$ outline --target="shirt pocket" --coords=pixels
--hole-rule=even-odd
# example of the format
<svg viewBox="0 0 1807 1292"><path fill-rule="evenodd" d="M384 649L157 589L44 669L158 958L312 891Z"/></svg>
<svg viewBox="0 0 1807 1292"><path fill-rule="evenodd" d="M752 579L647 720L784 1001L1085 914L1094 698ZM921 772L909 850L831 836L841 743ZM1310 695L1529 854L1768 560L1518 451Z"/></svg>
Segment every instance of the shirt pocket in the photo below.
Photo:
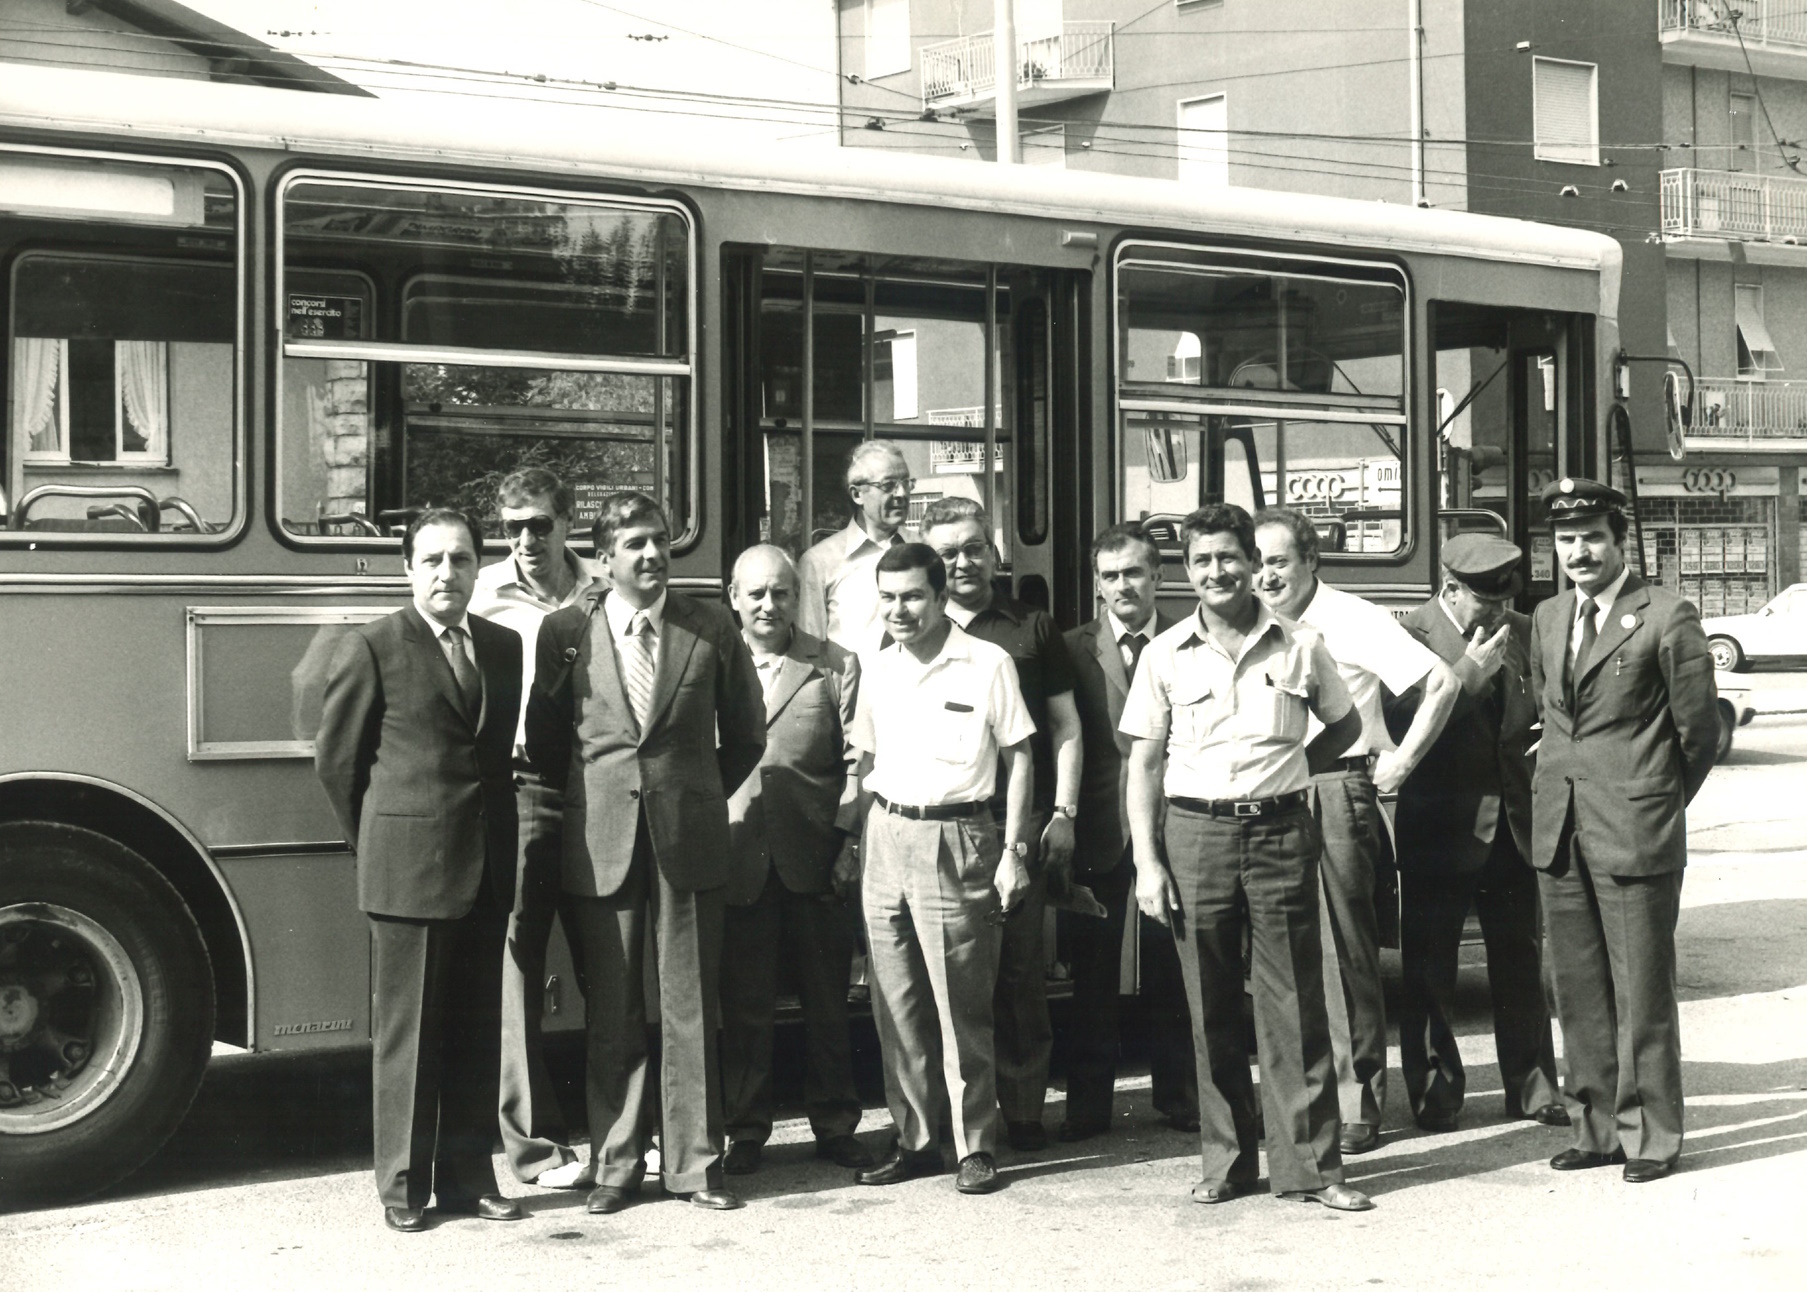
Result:
<svg viewBox="0 0 1807 1292"><path fill-rule="evenodd" d="M938 761L954 765L973 766L977 763L983 742L987 715L981 707L971 701L954 698L945 700L927 725L932 739L931 754Z"/></svg>
<svg viewBox="0 0 1807 1292"><path fill-rule="evenodd" d="M1260 697L1245 705L1243 717L1250 734L1285 741L1302 741L1307 730L1309 689L1309 662L1302 652L1294 650L1272 660L1265 671Z"/></svg>
<svg viewBox="0 0 1807 1292"><path fill-rule="evenodd" d="M1181 746L1196 747L1205 744L1216 718L1216 696L1210 683L1202 680L1188 680L1175 683L1170 692L1171 710L1170 741Z"/></svg>

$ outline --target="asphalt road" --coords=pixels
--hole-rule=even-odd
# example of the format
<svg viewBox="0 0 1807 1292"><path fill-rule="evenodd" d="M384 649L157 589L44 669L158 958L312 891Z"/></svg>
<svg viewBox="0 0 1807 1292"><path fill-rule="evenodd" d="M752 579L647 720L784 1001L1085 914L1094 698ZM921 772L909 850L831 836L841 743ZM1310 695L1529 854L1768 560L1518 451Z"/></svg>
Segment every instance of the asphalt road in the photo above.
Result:
<svg viewBox="0 0 1807 1292"><path fill-rule="evenodd" d="M1462 1045L1471 1067L1471 1101L1457 1133L1430 1137L1412 1127L1396 1077L1382 1149L1349 1162L1349 1180L1375 1197L1375 1212L1345 1216L1260 1195L1215 1208L1189 1202L1197 1146L1152 1118L1143 1067L1124 1078L1114 1133L1086 1144L1002 1159L1007 1188L992 1197L960 1198L947 1177L873 1190L812 1159L806 1124L783 1122L760 1174L735 1183L750 1204L739 1213L707 1214L648 1190L643 1204L611 1218L585 1216L581 1196L506 1184L533 1212L521 1225L452 1220L419 1237L385 1231L369 1176L369 1082L364 1060L239 1057L216 1063L189 1122L156 1161L105 1197L73 1207L0 1217L0 1277L6 1288L558 1287L586 1283L654 1288L1138 1288L1500 1287L1802 1288L1807 1278L1807 812L1807 713L1764 713L1745 729L1690 811L1691 858L1679 931L1688 1141L1680 1173L1655 1185L1624 1186L1615 1170L1556 1175L1544 1163L1567 1143L1567 1132L1504 1120L1477 946L1464 952ZM1807 676L1760 675L1758 710L1807 708ZM865 1033L859 1058L871 1141L886 1136L876 1051ZM795 1054L791 1053L780 1097L798 1098ZM563 1080L576 1081L575 1055L558 1057ZM1397 988L1397 955L1388 953L1389 990Z"/></svg>

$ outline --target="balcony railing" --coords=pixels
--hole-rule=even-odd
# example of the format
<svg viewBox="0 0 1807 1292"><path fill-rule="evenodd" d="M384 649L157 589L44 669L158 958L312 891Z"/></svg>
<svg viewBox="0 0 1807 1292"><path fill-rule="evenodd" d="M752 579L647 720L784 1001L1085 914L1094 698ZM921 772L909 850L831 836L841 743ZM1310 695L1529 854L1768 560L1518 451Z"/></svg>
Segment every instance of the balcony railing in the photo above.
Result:
<svg viewBox="0 0 1807 1292"><path fill-rule="evenodd" d="M1659 29L1664 35L1698 33L1735 42L1742 35L1744 45L1753 49L1798 47L1807 52L1807 9L1797 0L1659 0ZM1733 12L1738 15L1735 27L1732 18Z"/></svg>
<svg viewBox="0 0 1807 1292"><path fill-rule="evenodd" d="M1731 441L1807 440L1807 382L1718 378L1704 378L1697 381L1696 417L1686 436L1720 443Z"/></svg>
<svg viewBox="0 0 1807 1292"><path fill-rule="evenodd" d="M1750 241L1807 242L1807 179L1683 168L1664 171L1660 175L1661 231L1667 236L1692 237L1698 236Z"/></svg>
<svg viewBox="0 0 1807 1292"><path fill-rule="evenodd" d="M1114 83L1114 23L1107 21L1073 21L1063 23L1060 34L1018 42L1017 85L1023 103L1045 102L1111 89ZM923 104L930 109L975 106L996 96L997 74L993 33L987 32L922 47Z"/></svg>

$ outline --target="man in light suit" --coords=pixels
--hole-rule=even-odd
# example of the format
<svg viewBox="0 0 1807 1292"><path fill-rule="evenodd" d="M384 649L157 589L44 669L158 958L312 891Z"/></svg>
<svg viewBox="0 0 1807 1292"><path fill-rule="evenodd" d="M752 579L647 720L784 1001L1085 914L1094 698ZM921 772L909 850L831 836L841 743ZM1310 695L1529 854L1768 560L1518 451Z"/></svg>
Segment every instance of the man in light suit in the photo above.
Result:
<svg viewBox="0 0 1807 1292"><path fill-rule="evenodd" d="M759 767L729 800L732 852L722 962L722 1066L726 1125L731 1144L724 1166L729 1175L756 1171L773 1124L772 1067L774 1012L781 968L788 968L796 982L805 1021L805 1098L819 1157L856 1170L874 1162L853 1134L862 1112L852 1070L846 987L854 944L839 898L857 881L858 754L847 741L858 693L859 665L853 653L794 627L799 585L797 569L784 549L764 544L743 551L733 570L729 594L764 690L767 744Z"/></svg>
<svg viewBox="0 0 1807 1292"><path fill-rule="evenodd" d="M413 604L345 634L332 660L316 742L316 771L356 857L359 904L371 919L374 1155L377 1186L389 1227L405 1233L424 1230L426 1203L436 1194L441 1212L517 1221L525 1213L499 1193L490 1155L497 1122L503 940L513 890L516 818L510 759L520 702L521 642L517 633L468 615L481 541L476 523L461 512L433 508L412 521L403 538L404 563Z"/></svg>
<svg viewBox="0 0 1807 1292"><path fill-rule="evenodd" d="M1073 996L1067 1024L1067 1103L1059 1139L1076 1143L1109 1129L1117 1065L1120 961L1134 872L1125 792L1130 739L1117 730L1136 662L1147 643L1176 622L1156 607L1162 560L1158 549L1138 524L1113 526L1099 534L1091 549L1095 588L1102 608L1097 618L1065 634L1075 676L1074 696L1082 728L1084 755L1076 824L1075 881L1089 885L1107 913L1104 919L1063 911L1062 940L1071 965ZM1153 1106L1175 1129L1195 1133L1199 1130L1195 1064L1178 957L1171 936L1150 920L1141 941L1144 1001L1148 1018Z"/></svg>
<svg viewBox="0 0 1807 1292"><path fill-rule="evenodd" d="M594 546L613 586L548 617L541 627L526 732L528 756L537 769L564 789L562 880L575 901L588 989L586 1103L597 1181L586 1206L597 1215L628 1206L643 1176L651 1129L644 1104L649 1067L643 973L647 937L653 937L662 1039L663 1188L707 1209L724 1210L742 1205L722 1184L723 1129L718 1041L723 888L729 872L728 797L757 765L766 740L762 693L750 654L725 612L668 591L670 540L665 516L651 496L630 491L610 498L593 525Z"/></svg>
<svg viewBox="0 0 1807 1292"><path fill-rule="evenodd" d="M1553 1169L1572 1170L1622 1163L1625 1181L1639 1184L1668 1176L1680 1156L1683 1114L1674 935L1687 848L1685 809L1713 767L1719 731L1713 669L1695 606L1633 574L1625 563L1625 496L1595 481L1564 478L1545 488L1557 559L1575 586L1539 604L1533 617L1532 677L1545 726L1534 781L1532 860L1538 870L1564 1042L1577 1144L1551 1159Z"/></svg>
<svg viewBox="0 0 1807 1292"><path fill-rule="evenodd" d="M1566 1126L1570 1119L1560 1100L1549 1011L1544 992L1536 873L1527 860L1531 839L1531 756L1536 707L1530 684L1531 621L1508 607L1521 586L1522 550L1503 537L1468 532L1451 538L1441 549L1443 576L1439 594L1404 617L1402 627L1449 666L1462 687L1444 729L1400 789L1395 821L1402 886L1402 997L1399 1020L1402 1071L1415 1118L1425 1127L1452 1127L1464 1103L1466 1075L1453 1027L1461 931L1470 906L1477 911L1485 942L1496 1051L1508 1117Z"/></svg>

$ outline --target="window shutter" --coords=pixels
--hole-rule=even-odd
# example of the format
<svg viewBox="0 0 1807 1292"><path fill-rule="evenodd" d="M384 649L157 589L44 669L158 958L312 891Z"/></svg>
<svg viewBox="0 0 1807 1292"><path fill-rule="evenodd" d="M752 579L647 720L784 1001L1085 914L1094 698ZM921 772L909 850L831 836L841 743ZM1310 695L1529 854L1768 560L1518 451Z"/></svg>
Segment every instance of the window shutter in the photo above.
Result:
<svg viewBox="0 0 1807 1292"><path fill-rule="evenodd" d="M1538 159L1593 165L1598 165L1597 95L1597 66L1538 58L1534 60L1535 154Z"/></svg>

